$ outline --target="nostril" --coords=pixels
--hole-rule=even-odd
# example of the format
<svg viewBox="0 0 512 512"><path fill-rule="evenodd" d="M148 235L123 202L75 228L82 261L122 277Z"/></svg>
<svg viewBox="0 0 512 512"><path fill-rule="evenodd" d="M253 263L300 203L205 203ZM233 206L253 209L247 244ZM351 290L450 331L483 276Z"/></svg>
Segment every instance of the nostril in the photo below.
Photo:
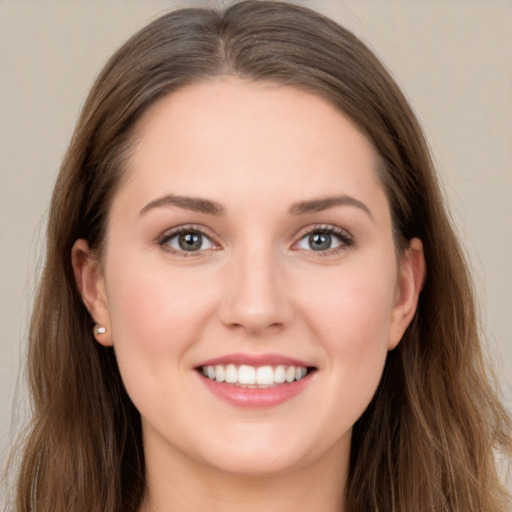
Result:
<svg viewBox="0 0 512 512"><path fill-rule="evenodd" d="M275 277L275 269L269 270L266 275L256 272L252 268L237 279L235 275L230 278L230 285L226 286L225 293L218 310L222 323L232 329L244 329L251 334L255 334L270 330L274 332L278 331L288 324L293 318L293 308L283 283Z"/></svg>
<svg viewBox="0 0 512 512"><path fill-rule="evenodd" d="M275 322L267 323L265 318L251 317L253 318L246 318L244 322L232 322L227 324L227 327L233 330L242 330L246 331L251 335L255 336L265 332L277 332L284 328L284 322Z"/></svg>

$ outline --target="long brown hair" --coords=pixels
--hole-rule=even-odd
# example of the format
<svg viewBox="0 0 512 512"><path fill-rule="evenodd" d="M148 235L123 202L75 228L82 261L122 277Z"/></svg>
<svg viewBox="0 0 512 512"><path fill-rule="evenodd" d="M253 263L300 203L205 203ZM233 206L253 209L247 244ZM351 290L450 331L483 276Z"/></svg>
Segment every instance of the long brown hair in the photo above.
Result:
<svg viewBox="0 0 512 512"><path fill-rule="evenodd" d="M511 455L510 420L493 391L481 351L472 289L464 259L448 218L424 137L410 106L386 70L368 48L350 32L312 10L284 3L249 0L220 11L209 9L184 9L162 16L129 40L109 61L94 85L82 112L55 186L49 218L46 262L34 308L30 332L28 366L34 416L23 442L14 510L26 512L86 511L125 512L138 510L145 491L145 469L140 417L124 389L112 349L99 345L92 336L92 321L76 289L71 262L71 247L76 240L84 237L92 248L101 248L110 203L122 180L124 165L132 149L134 128L142 113L157 99L188 84L227 75L300 87L333 103L363 131L379 153L381 164L377 171L388 196L398 250L415 236L423 241L428 274L415 317L397 348L389 353L381 383L369 407L354 427L346 492L346 512L412 512L420 510L442 512L508 512L506 491L499 484L494 459L495 450Z"/></svg>

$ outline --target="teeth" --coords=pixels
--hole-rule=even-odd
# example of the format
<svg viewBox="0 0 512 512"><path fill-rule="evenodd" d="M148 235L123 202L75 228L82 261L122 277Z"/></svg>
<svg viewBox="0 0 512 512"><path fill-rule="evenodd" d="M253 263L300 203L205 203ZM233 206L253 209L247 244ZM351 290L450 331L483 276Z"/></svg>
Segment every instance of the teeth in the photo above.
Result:
<svg viewBox="0 0 512 512"><path fill-rule="evenodd" d="M274 369L270 366L263 366L256 369L256 383L259 385L273 385L275 380L274 375Z"/></svg>
<svg viewBox="0 0 512 512"><path fill-rule="evenodd" d="M241 365L238 370L238 380L239 384L252 385L256 384L256 369L253 367L245 365Z"/></svg>
<svg viewBox="0 0 512 512"><path fill-rule="evenodd" d="M297 367L296 370L295 376L295 380L300 380L306 375L307 371L307 369L303 367Z"/></svg>
<svg viewBox="0 0 512 512"><path fill-rule="evenodd" d="M290 383L294 381L295 379L295 375L296 369L294 366L290 366L286 371L285 377L286 381L286 382Z"/></svg>
<svg viewBox="0 0 512 512"><path fill-rule="evenodd" d="M280 365L275 368L274 373L274 382L277 383L284 383L286 379L286 370L284 366Z"/></svg>
<svg viewBox="0 0 512 512"><path fill-rule="evenodd" d="M226 382L231 383L236 383L238 380L238 372L236 366L233 364L228 364L226 367Z"/></svg>
<svg viewBox="0 0 512 512"><path fill-rule="evenodd" d="M225 381L225 370L224 366L220 365L216 365L218 366L215 366L215 379L218 381L216 382L221 382Z"/></svg>
<svg viewBox="0 0 512 512"><path fill-rule="evenodd" d="M204 366L201 370L203 375L212 380L238 385L244 387L268 387L276 384L289 383L300 380L306 376L308 368L299 366L290 366L278 365L274 367L269 365L258 367L243 365L237 366L233 364L226 365Z"/></svg>

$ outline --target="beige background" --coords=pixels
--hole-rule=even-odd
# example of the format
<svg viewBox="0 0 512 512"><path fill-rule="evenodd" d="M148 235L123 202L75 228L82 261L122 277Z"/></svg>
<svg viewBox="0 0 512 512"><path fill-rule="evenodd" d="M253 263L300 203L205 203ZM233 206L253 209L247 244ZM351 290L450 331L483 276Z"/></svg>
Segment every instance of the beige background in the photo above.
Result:
<svg viewBox="0 0 512 512"><path fill-rule="evenodd" d="M512 4L509 0L352 0L305 2L330 15L363 37L384 61L405 90L426 130L446 191L453 218L467 250L475 276L485 332L508 406L512 404ZM0 0L0 441L0 465L6 460L8 445L22 421L26 395L20 383L15 403L20 414L9 433L19 365L23 357L28 318L36 277L43 258L44 226L52 185L81 104L94 78L109 55L132 33L174 5L200 4L196 2L81 0Z"/></svg>

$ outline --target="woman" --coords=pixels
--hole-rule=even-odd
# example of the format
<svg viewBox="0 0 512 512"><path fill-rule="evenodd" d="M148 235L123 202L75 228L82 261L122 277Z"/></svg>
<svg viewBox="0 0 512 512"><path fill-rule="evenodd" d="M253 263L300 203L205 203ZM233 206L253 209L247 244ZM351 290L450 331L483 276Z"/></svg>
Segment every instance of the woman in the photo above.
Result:
<svg viewBox="0 0 512 512"><path fill-rule="evenodd" d="M507 511L506 497L496 476L493 449L510 455L510 421L487 382L479 346L472 293L461 252L448 221L421 129L400 90L370 51L349 32L312 11L286 4L248 1L221 11L190 9L169 13L136 35L114 55L92 88L55 186L49 222L47 260L32 320L29 364L34 406L33 424L24 445L16 510L242 510L405 511Z"/></svg>

